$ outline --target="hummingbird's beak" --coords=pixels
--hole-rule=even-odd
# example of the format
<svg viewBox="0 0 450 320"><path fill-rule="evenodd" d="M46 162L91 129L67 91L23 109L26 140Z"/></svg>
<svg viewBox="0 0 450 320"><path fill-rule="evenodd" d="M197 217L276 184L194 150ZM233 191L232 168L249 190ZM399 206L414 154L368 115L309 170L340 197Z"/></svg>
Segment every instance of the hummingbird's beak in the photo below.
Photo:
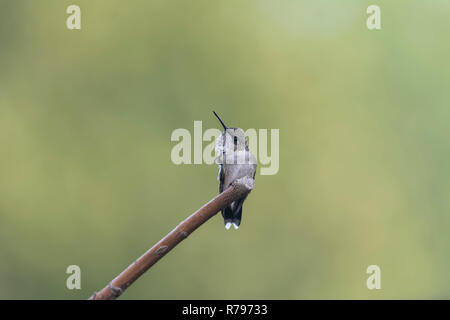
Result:
<svg viewBox="0 0 450 320"><path fill-rule="evenodd" d="M226 131L228 128L217 114L214 110L213 112L214 114L218 119Z"/></svg>

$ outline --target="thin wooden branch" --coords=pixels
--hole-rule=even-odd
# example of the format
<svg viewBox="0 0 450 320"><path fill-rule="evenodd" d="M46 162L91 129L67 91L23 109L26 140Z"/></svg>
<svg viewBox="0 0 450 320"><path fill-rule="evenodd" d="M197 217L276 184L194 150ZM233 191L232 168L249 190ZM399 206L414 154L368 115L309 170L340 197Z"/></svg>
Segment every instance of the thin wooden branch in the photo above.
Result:
<svg viewBox="0 0 450 320"><path fill-rule="evenodd" d="M235 181L232 185L225 190L187 218L127 268L99 292L93 294L88 300L113 300L120 296L129 286L172 249L200 226L222 209L234 201L246 195L253 189L254 181L249 178L245 177Z"/></svg>

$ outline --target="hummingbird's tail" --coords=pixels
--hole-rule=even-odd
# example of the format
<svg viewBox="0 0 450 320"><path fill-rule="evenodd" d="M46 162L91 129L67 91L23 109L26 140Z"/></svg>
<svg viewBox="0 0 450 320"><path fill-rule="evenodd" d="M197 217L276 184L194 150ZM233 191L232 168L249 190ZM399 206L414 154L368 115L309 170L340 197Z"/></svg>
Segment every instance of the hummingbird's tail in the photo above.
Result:
<svg viewBox="0 0 450 320"><path fill-rule="evenodd" d="M233 223L233 214L231 206L227 206L229 207L225 207L222 211L222 215L224 219L224 223L226 230L229 230Z"/></svg>
<svg viewBox="0 0 450 320"><path fill-rule="evenodd" d="M235 229L236 230L238 229L241 223L242 213L242 208L243 200L239 202L237 210L235 212L232 222Z"/></svg>
<svg viewBox="0 0 450 320"><path fill-rule="evenodd" d="M232 225L232 222L228 221L225 221L225 229L228 230L229 230Z"/></svg>
<svg viewBox="0 0 450 320"><path fill-rule="evenodd" d="M239 227L241 223L242 213L242 206L245 199L245 197L234 202L229 206L223 209L222 211L222 215L224 219L225 228L228 230L233 226L236 231Z"/></svg>

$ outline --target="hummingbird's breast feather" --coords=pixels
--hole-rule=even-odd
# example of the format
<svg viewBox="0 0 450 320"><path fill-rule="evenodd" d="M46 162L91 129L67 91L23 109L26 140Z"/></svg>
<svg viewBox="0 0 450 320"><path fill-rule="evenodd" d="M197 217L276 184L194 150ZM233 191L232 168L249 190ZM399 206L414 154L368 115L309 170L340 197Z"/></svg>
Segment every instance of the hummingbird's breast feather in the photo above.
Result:
<svg viewBox="0 0 450 320"><path fill-rule="evenodd" d="M256 159L252 153L248 151L243 150L241 151L237 151L227 155L227 159L222 163L222 167L224 171L224 186L226 187L234 181L238 179L246 176L254 180L257 165L256 163ZM230 163L227 161L231 155L235 159L248 159L244 162Z"/></svg>
<svg viewBox="0 0 450 320"><path fill-rule="evenodd" d="M240 145L235 145L233 142L232 136L225 132L217 138L215 147L216 155L216 162L221 168L219 175L222 175L221 183L223 183L223 188L227 187L235 180L246 176L253 179L255 175L257 164L255 156L247 149L246 149L244 144Z"/></svg>

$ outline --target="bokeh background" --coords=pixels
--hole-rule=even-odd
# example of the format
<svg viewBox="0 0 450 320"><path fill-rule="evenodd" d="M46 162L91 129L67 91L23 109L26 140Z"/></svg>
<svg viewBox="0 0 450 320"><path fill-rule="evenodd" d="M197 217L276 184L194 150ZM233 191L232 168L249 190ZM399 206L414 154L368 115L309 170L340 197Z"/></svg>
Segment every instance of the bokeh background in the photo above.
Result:
<svg viewBox="0 0 450 320"><path fill-rule="evenodd" d="M167 0L101 1L1 0L0 5L0 299L84 299L100 289L189 214L217 194L216 165L174 165L170 159L172 131L177 128L193 129L193 120L203 120L203 128L219 128L210 111L215 108L229 124L245 128L280 128L280 170L275 176L256 176L256 187L245 203L243 222L239 231L225 231L221 217L217 216L183 242L126 291L121 299L259 299L450 298L450 216L450 127L449 0L346 1L264 1L175 1ZM369 31L366 27L366 7L375 3L382 7L382 31ZM72 3L82 7L82 30L66 30L66 7ZM66 290L66 267L72 264L81 266L82 290ZM366 289L366 268L373 263L381 267L381 290Z"/></svg>

